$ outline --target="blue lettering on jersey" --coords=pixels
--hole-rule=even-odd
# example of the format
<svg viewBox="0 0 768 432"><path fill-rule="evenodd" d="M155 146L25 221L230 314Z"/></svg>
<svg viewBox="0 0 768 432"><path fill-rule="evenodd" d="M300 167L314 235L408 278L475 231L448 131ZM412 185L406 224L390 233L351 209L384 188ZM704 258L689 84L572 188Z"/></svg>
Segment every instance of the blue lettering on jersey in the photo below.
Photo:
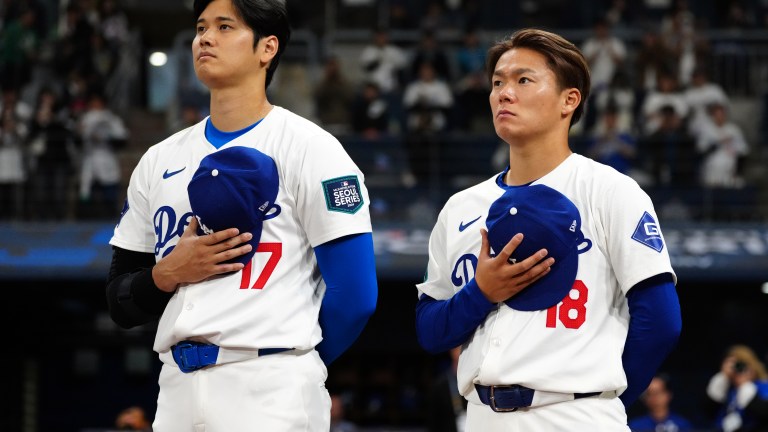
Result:
<svg viewBox="0 0 768 432"><path fill-rule="evenodd" d="M154 228L157 241L155 245L155 255L159 255L161 250L172 240L176 238L180 238L189 222L189 218L193 216L192 212L185 213L177 222L175 210L169 206L162 206L156 212L153 218ZM173 250L174 246L170 246L162 252L164 257Z"/></svg>
<svg viewBox="0 0 768 432"><path fill-rule="evenodd" d="M461 287L465 285L474 277L478 259L474 254L465 254L458 259L451 274L451 280L454 286Z"/></svg>
<svg viewBox="0 0 768 432"><path fill-rule="evenodd" d="M357 176L353 175L326 180L322 182L325 197L328 211L332 211L354 214L362 207L363 201Z"/></svg>
<svg viewBox="0 0 768 432"><path fill-rule="evenodd" d="M664 245L660 230L656 221L648 212L644 212L632 236L632 239L659 252L663 250Z"/></svg>

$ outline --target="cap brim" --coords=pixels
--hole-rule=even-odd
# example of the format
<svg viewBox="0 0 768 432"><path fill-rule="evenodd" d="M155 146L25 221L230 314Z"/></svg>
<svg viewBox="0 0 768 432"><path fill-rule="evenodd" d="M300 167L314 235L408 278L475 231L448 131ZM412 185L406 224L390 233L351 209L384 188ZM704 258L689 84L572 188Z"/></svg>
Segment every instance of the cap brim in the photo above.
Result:
<svg viewBox="0 0 768 432"><path fill-rule="evenodd" d="M504 302L511 308L522 311L534 311L547 309L559 303L571 290L575 281L578 270L578 260L579 256L578 251L574 248L563 258L553 264L549 273Z"/></svg>

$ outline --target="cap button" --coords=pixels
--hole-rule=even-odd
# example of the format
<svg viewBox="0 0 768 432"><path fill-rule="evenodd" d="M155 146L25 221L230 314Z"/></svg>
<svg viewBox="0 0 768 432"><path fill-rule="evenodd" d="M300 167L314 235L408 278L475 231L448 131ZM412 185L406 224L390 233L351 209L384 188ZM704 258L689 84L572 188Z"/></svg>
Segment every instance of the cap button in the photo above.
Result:
<svg viewBox="0 0 768 432"><path fill-rule="evenodd" d="M518 211L516 207L512 207L511 209L510 207L509 213L512 215L516 215Z"/></svg>
<svg viewBox="0 0 768 432"><path fill-rule="evenodd" d="M219 172L218 169L213 169L211 173L211 174L213 177L218 176Z"/></svg>

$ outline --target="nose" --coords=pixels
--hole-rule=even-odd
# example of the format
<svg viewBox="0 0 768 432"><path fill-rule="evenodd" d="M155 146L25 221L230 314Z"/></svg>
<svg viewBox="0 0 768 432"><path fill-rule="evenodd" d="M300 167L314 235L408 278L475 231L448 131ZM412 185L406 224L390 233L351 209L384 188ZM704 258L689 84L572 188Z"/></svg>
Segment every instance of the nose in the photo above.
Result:
<svg viewBox="0 0 768 432"><path fill-rule="evenodd" d="M213 37L210 29L208 29L198 34L198 41L200 46L211 46Z"/></svg>
<svg viewBox="0 0 768 432"><path fill-rule="evenodd" d="M510 85L505 85L498 89L498 92L499 102L513 102L514 100L514 92Z"/></svg>

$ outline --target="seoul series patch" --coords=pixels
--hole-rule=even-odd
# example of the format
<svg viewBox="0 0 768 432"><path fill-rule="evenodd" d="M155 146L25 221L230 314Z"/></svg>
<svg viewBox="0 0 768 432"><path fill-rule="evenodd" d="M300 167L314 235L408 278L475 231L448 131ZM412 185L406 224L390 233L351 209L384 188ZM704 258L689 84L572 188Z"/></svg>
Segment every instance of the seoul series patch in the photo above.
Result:
<svg viewBox="0 0 768 432"><path fill-rule="evenodd" d="M328 180L322 182L325 197L328 210L353 214L357 212L363 205L363 199L358 179L356 175L352 175Z"/></svg>
<svg viewBox="0 0 768 432"><path fill-rule="evenodd" d="M644 212L632 236L632 239L659 252L663 250L664 245L660 230L656 221L648 212Z"/></svg>

